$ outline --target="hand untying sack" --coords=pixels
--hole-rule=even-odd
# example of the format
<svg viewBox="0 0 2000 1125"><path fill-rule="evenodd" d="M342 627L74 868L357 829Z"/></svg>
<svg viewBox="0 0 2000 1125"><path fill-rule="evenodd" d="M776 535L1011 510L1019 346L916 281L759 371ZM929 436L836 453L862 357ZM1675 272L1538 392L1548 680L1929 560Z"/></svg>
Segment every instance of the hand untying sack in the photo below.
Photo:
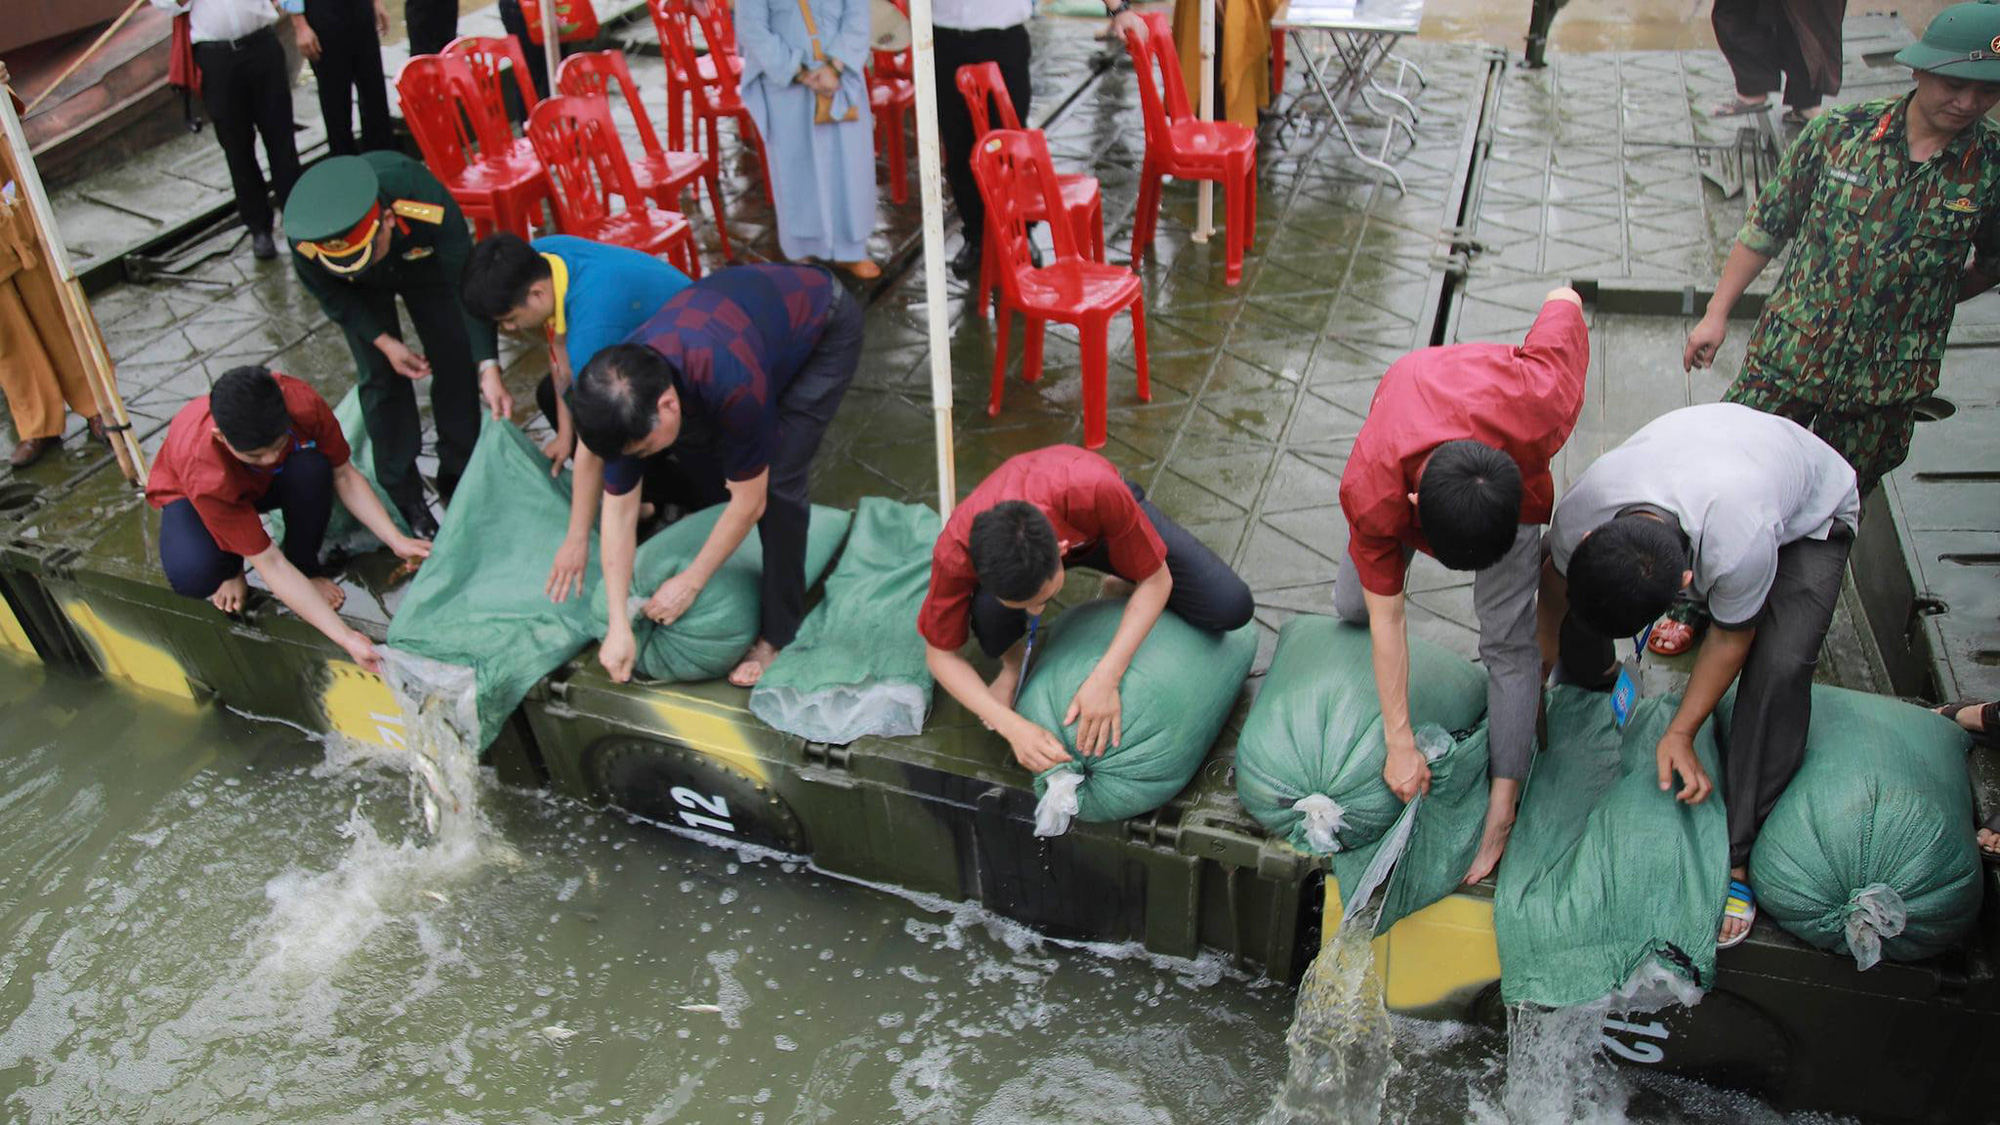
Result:
<svg viewBox="0 0 2000 1125"><path fill-rule="evenodd" d="M1141 646L1121 682L1122 735L1119 744L1100 756L1076 758L1036 776L1035 789L1047 807L1037 834L1054 835L1066 830L1069 816L1056 816L1058 804L1085 821L1108 821L1134 816L1159 808L1185 788L1221 730L1246 678L1257 647L1254 624L1220 635L1196 628L1169 611L1162 614ZM1125 608L1126 601L1112 598L1065 610L1049 627L1023 685L1017 710L1023 717L1056 734L1073 755L1076 729L1061 722L1075 693L1109 647Z"/></svg>
<svg viewBox="0 0 2000 1125"><path fill-rule="evenodd" d="M1953 720L1891 698L1815 684L1807 749L1803 764L1763 824L1750 858L1750 875L1764 913L1793 935L1822 949L1846 949L1865 970L1882 958L1905 961L1933 956L1956 946L1976 920L1981 902L1981 863L1974 840L1971 792L1965 762L1968 735ZM1734 693L1718 709L1721 738L1726 747L1732 726Z"/></svg>
<svg viewBox="0 0 2000 1125"><path fill-rule="evenodd" d="M633 625L638 649L636 674L652 680L679 682L715 679L728 673L756 641L760 625L760 580L763 555L760 536L754 529L698 594L690 608L670 625L661 627L641 617ZM666 579L688 567L698 553L726 506L718 505L680 519L639 546L635 559L631 603L634 612ZM841 546L852 517L849 512L815 505L812 509L805 560L805 582L808 590L824 575ZM591 597L592 612L600 627L606 618L606 600L600 586Z"/></svg>
<svg viewBox="0 0 2000 1125"><path fill-rule="evenodd" d="M1368 631L1324 617L1300 615L1283 626L1275 655L1238 742L1236 769L1238 792L1247 810L1274 835L1314 854L1334 853L1374 842L1394 821L1404 807L1382 779L1386 751ZM1434 726L1446 732L1468 732L1478 727L1485 710L1486 676L1471 663L1435 645L1413 638L1410 645L1410 715L1414 727Z"/></svg>

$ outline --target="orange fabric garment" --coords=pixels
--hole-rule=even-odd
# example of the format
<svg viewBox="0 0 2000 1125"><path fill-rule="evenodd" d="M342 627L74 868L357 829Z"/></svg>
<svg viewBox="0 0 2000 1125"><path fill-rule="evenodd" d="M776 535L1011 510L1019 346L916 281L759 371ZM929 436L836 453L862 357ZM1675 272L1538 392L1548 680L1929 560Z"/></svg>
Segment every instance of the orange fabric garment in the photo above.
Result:
<svg viewBox="0 0 2000 1125"><path fill-rule="evenodd" d="M64 428L64 404L85 418L98 412L82 360L75 350L47 262L37 251L26 209L0 203L0 391L4 393L18 437L23 440L58 436Z"/></svg>
<svg viewBox="0 0 2000 1125"><path fill-rule="evenodd" d="M1270 64L1271 21L1283 0L1224 0L1216 21L1216 50L1221 63L1216 92L1216 118L1255 128L1259 111L1271 103ZM1200 53L1200 0L1176 0L1173 20L1175 44L1191 106L1199 107Z"/></svg>

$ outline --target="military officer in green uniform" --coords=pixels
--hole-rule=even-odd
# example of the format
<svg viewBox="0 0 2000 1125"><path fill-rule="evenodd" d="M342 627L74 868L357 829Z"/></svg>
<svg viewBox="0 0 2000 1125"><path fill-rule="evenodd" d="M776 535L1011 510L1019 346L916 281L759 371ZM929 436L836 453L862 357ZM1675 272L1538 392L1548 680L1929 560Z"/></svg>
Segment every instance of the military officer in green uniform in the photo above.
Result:
<svg viewBox="0 0 2000 1125"><path fill-rule="evenodd" d="M1684 366L1709 367L1725 335L1730 310L1751 282L1788 243L1792 252L1751 336L1742 368L1726 398L1806 425L1848 459L1864 495L1907 457L1919 402L1934 390L1955 306L2000 281L2000 128L1985 117L2000 99L2000 5L1989 0L1947 7L1896 60L1914 69L1915 89L1907 95L1834 108L1806 125L1754 205L1732 249L1705 315L1685 342Z"/></svg>
<svg viewBox="0 0 2000 1125"><path fill-rule="evenodd" d="M462 213L438 180L421 164L394 151L328 158L302 175L287 204L285 224L299 278L343 331L354 357L365 421L378 479L419 538L435 532L416 466L422 432L412 381L430 377L433 420L437 431L438 489L447 502L467 463L478 435L480 398L499 419L510 415L513 401L501 381L494 324L466 314L459 295L461 273L472 245ZM424 350L421 356L404 344L395 297L400 295Z"/></svg>

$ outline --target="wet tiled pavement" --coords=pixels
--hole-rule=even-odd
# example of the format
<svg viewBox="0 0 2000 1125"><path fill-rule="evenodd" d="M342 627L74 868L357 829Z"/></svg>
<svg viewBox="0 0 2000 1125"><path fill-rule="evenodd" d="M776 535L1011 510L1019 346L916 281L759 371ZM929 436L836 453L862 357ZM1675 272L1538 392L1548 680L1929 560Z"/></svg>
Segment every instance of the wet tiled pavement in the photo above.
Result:
<svg viewBox="0 0 2000 1125"><path fill-rule="evenodd" d="M1727 137L1699 111L1729 90L1728 72L1708 51L1557 55L1546 71L1506 70L1474 222L1455 233L1449 195L1489 53L1478 47L1406 43L1430 84L1418 94L1415 147L1399 141L1389 150L1408 185L1407 194L1362 167L1311 112L1287 127L1266 129L1259 167L1257 244L1246 259L1240 286L1224 285L1221 231L1206 245L1191 241L1195 187L1167 187L1157 242L1138 266L1146 289L1153 401L1138 402L1128 318L1111 326L1110 441L1104 451L1167 510L1239 567L1258 596L1259 619L1269 632L1295 611L1326 611L1345 527L1337 511L1336 480L1383 368L1413 346L1428 342L1434 293L1455 237L1477 243L1445 338L1518 340L1552 284L1703 290L1712 282L1745 204L1704 186L1693 149L1644 142L1687 142ZM304 295L286 262L254 263L244 251L210 257L172 281L116 285L95 300L119 376L149 448L175 410L229 366L265 362L310 380L331 397L346 393L351 361L339 335ZM896 266L872 296L863 369L829 434L816 472L816 499L847 505L867 494L936 501L922 269L916 249L916 190L903 208L881 193L882 228L874 248ZM1101 180L1110 260L1127 264L1143 143L1137 92L1122 50L1108 55L1096 20L1039 19L1035 24L1035 123L1044 125L1062 171L1089 171ZM951 283L957 483L962 494L1007 455L1055 442L1081 442L1080 361L1074 331L1052 325L1043 378L1028 385L1018 375L1019 331L1003 409L993 418L984 411L994 355L992 324L973 317L961 284ZM1659 411L1718 397L1739 362L1748 324L1733 335L1715 372L1682 375L1678 355L1688 321L1676 316L1594 311L1590 402L1559 470L1565 479ZM1419 559L1410 584L1415 629L1470 654L1470 583ZM741 256L767 257L775 252L770 215L749 160L727 139L729 224ZM502 343L523 423L544 364L540 348L519 340ZM107 521L99 509L64 533L85 538L122 523L98 548L138 561L144 540L129 520ZM1923 448L1913 468L1990 430L1992 387L1957 423L1959 437ZM1850 623L1836 640L1830 671L1837 679L1871 683ZM28 474L50 487L107 462L66 451ZM657 58L632 58L656 126L664 126L663 83ZM1992 347L1994 300L1967 308L1961 333L1973 347ZM1900 72L1869 70L1860 52L1850 59L1850 97L1900 82ZM709 268L720 264L710 215L698 207L695 220ZM1385 135L1380 119L1362 118L1362 145L1379 151ZM1978 366L1955 349L1948 373ZM1948 526L1927 500L1919 520Z"/></svg>

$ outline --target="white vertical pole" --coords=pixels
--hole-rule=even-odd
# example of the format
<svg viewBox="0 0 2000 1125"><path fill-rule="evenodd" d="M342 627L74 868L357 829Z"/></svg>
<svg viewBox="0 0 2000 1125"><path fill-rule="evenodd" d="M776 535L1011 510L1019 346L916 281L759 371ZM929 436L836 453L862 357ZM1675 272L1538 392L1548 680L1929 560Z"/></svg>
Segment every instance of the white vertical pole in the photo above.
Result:
<svg viewBox="0 0 2000 1125"><path fill-rule="evenodd" d="M542 37L550 94L556 93L556 72L560 61L559 26L556 6L557 0L542 0L541 8Z"/></svg>
<svg viewBox="0 0 2000 1125"><path fill-rule="evenodd" d="M939 515L948 518L956 500L953 430L952 381L942 225L942 186L931 0L910 0L909 10L912 38L912 68L916 97L916 126L924 256L927 333L930 351L932 399L939 496ZM981 231L967 230L963 237L979 239Z"/></svg>
<svg viewBox="0 0 2000 1125"><path fill-rule="evenodd" d="M1215 57L1215 0L1193 0L1200 4L1199 40L1198 118L1204 121L1214 121L1215 111L1214 65ZM1213 232L1213 183L1203 179L1198 186L1198 206L1196 227L1191 237L1196 243L1206 243Z"/></svg>

